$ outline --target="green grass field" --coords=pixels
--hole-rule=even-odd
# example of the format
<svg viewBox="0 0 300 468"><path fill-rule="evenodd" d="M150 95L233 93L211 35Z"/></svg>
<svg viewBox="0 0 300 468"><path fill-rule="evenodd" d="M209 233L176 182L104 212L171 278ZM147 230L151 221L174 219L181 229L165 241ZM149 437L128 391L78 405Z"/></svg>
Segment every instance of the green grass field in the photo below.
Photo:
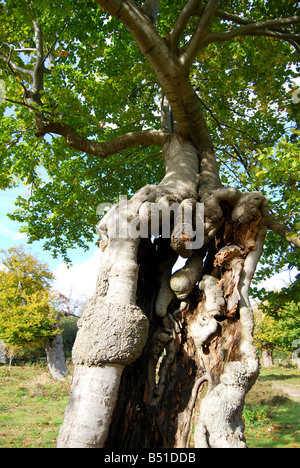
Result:
<svg viewBox="0 0 300 468"><path fill-rule="evenodd" d="M64 411L67 404L70 386L70 381L59 382L51 379L47 369L34 366L26 366L22 367L12 367L10 377L8 374L6 368L0 368L0 448L48 448L55 447L59 428L62 423Z"/></svg>
<svg viewBox="0 0 300 468"><path fill-rule="evenodd" d="M248 444L250 448L300 448L300 374L295 368L274 367L262 370L258 381L248 395L246 399L246 403L244 413L246 428L245 432Z"/></svg>
<svg viewBox="0 0 300 468"><path fill-rule="evenodd" d="M0 448L54 448L59 429L68 400L70 385L70 380L58 382L51 379L46 367L25 365L21 367L12 367L10 377L5 366L0 368ZM246 426L246 436L250 448L300 448L300 373L293 369L275 368L268 370L263 370L258 382L247 397L244 415Z"/></svg>

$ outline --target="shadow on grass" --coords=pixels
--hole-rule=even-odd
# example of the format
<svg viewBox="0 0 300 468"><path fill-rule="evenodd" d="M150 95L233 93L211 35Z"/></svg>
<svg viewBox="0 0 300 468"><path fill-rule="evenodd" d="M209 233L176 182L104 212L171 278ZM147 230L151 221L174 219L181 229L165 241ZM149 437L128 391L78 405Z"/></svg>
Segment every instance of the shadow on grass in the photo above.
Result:
<svg viewBox="0 0 300 468"><path fill-rule="evenodd" d="M270 374L266 375L260 375L259 379L261 382L266 381L278 381L289 380L297 378L299 379L299 374L282 375L276 374Z"/></svg>
<svg viewBox="0 0 300 468"><path fill-rule="evenodd" d="M300 404L287 399L278 400L277 397L273 397L264 405L250 405L246 406L244 414L244 419L246 423L246 430L245 434L249 448L300 448L299 415Z"/></svg>

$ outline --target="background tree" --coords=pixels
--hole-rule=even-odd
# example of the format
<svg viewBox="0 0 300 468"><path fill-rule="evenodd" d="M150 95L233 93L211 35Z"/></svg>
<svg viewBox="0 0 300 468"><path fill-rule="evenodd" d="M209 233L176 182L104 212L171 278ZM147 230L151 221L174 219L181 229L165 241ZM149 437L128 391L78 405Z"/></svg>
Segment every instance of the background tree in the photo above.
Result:
<svg viewBox="0 0 300 468"><path fill-rule="evenodd" d="M16 342L13 344L9 344L5 346L5 356L7 356L8 360L8 373L10 376L12 362L16 355L20 353L22 350L22 346L17 344Z"/></svg>
<svg viewBox="0 0 300 468"><path fill-rule="evenodd" d="M254 336L259 347L262 351L265 368L273 364L273 350L276 348L292 353L294 344L299 337L300 331L300 291L299 286L300 276L298 275L294 282L278 291L260 291L259 296L265 301L260 304L260 310L256 312L255 317L256 327Z"/></svg>
<svg viewBox="0 0 300 468"><path fill-rule="evenodd" d="M298 338L300 334L300 321L295 318L286 311L283 310L277 314L277 320L272 316L262 312L259 310L255 312L255 324L256 326L254 336L256 346L262 351L263 367L269 367L273 365L273 353L275 349L281 350L292 354L294 350L293 348L293 344ZM288 304L287 309L289 310L292 308Z"/></svg>
<svg viewBox="0 0 300 468"><path fill-rule="evenodd" d="M269 207L266 197L276 199L274 179L267 177L266 169L277 166L279 152L270 151L288 131L287 126L298 126L298 109L291 92L298 65L300 19L294 2L279 3L272 0L239 1L195 0L164 1L100 0L23 2L12 0L1 3L3 31L0 55L6 87L6 109L2 108L1 188L12 186L17 178L29 186L29 197L19 197L13 218L22 222L30 240L45 238L45 247L69 261L68 248L77 245L86 248L94 236L97 204L116 201L119 193L132 196L124 226L142 221L148 225L151 208L163 210L176 204L193 212L198 201L205 204L204 245L196 250L190 249L192 222L165 239L156 231L156 238L120 239L114 237L115 220L123 205L115 205L99 225L103 255L96 293L87 304L73 352L75 367L71 397L59 439L59 446L186 447L193 423L193 409L203 382L209 381L209 390L201 404L200 416L195 429L195 442L198 447L244 447L242 412L245 395L258 376L258 359L252 343L253 319L248 292L268 231L277 232L283 240L269 238L266 251L282 264L299 262L299 254L291 253L286 241L299 246L300 240L297 234L297 208L288 202ZM282 164L279 198L283 192L287 201L300 181L287 177L288 164ZM171 274L179 254L188 259L184 269ZM263 193L251 186L264 177ZM286 144L298 145L291 138Z"/></svg>
<svg viewBox="0 0 300 468"><path fill-rule="evenodd" d="M57 325L59 312L55 298L50 289L53 276L48 266L39 262L37 258L30 254L26 253L22 247L15 247L2 252L1 260L4 267L0 272L0 336L10 350L10 355L12 359L20 350L37 347L45 346L49 370L54 378L63 378L67 372L63 354L62 340Z"/></svg>

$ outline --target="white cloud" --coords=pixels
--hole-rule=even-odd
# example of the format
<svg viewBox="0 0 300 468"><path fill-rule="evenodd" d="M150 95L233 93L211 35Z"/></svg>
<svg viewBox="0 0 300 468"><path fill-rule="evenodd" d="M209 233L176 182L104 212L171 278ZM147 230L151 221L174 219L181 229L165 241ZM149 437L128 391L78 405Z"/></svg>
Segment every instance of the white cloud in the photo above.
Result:
<svg viewBox="0 0 300 468"><path fill-rule="evenodd" d="M10 229L4 225L2 226L0 226L0 235L4 237L6 237L12 240L13 241L22 240L27 238L27 235L24 233L17 232Z"/></svg>
<svg viewBox="0 0 300 468"><path fill-rule="evenodd" d="M295 278L299 272L296 268L294 268L290 271L285 271L275 275L269 279L267 279L259 284L259 288L264 288L268 291L276 291L280 290L285 287L290 286L291 282L295 280Z"/></svg>
<svg viewBox="0 0 300 468"><path fill-rule="evenodd" d="M100 265L100 249L97 249L91 257L84 263L78 263L69 268L64 264L62 264L53 272L56 279L53 289L54 289L74 300L84 300L89 298L93 294L96 284L97 277Z"/></svg>
<svg viewBox="0 0 300 468"><path fill-rule="evenodd" d="M22 233L21 232L14 234L14 240L19 240L26 239L27 237L26 233Z"/></svg>

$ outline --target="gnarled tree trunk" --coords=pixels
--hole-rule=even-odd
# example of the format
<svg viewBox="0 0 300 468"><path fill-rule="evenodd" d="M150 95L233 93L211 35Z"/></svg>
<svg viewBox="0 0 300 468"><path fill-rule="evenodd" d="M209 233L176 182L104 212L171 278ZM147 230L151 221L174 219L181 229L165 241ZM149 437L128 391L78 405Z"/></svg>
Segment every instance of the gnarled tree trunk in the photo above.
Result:
<svg viewBox="0 0 300 468"><path fill-rule="evenodd" d="M105 216L100 225L102 236L102 263L95 295L91 298L79 323L79 330L73 353L75 372L71 397L65 420L60 432L58 447L188 447L193 421L197 420L195 442L198 447L244 447L242 412L245 395L254 383L258 374L258 358L252 343L253 316L248 297L249 285L262 250L266 228L267 207L264 197L258 193L242 194L235 189L219 187L208 194L199 183L199 154L195 146L174 134L164 149L166 176L158 186L145 186L128 203L125 217L123 204L117 205ZM205 201L205 221L201 246L193 250L193 239L187 235L189 228L196 232L195 226L188 226L184 219L180 229L169 209L171 231L168 239L162 235L165 210L175 204L182 207L188 200L193 208L200 199ZM209 383L207 392L201 403L199 417L195 415L194 408L205 382ZM177 272L171 272L179 254L187 258L185 266ZM136 235L146 227L156 233L156 238ZM155 209L160 210L161 217L152 217Z"/></svg>
<svg viewBox="0 0 300 468"><path fill-rule="evenodd" d="M146 186L136 193L127 205L121 202L112 208L100 223L102 260L96 291L79 322L80 327L73 353L75 369L70 401L58 441L58 447L154 448L169 447L189 447L192 429L196 423L194 441L195 447L246 447L242 414L245 397L257 378L259 369L258 358L252 339L253 315L248 296L249 286L262 251L267 228L271 226L278 233L281 229L270 216L266 199L259 192L243 193L221 184L213 146L197 95L189 80L189 68L200 50L224 35L215 35L210 28L220 2L210 0L199 11L199 2L187 1L169 37L163 39L153 25L156 15L151 15L131 1L97 0L101 7L120 20L131 33L142 53L152 66L162 90L162 132L144 131L125 135L108 144L85 141L83 147L92 154L98 151L101 158L144 141L163 146L166 175L160 184ZM191 17L200 16L195 33L184 47L179 47L180 39ZM52 125L51 130L64 136L72 143L68 135L69 127ZM173 273L173 267L179 255L188 259L181 270ZM199 202L204 208L203 231L197 226ZM240 30L245 34L258 31L261 24L245 25ZM176 132L171 124L170 111L176 122ZM82 141L72 145L79 150ZM294 236L292 242L299 244L299 238ZM157 0L146 4L157 5ZM199 412L194 410L200 402Z"/></svg>

